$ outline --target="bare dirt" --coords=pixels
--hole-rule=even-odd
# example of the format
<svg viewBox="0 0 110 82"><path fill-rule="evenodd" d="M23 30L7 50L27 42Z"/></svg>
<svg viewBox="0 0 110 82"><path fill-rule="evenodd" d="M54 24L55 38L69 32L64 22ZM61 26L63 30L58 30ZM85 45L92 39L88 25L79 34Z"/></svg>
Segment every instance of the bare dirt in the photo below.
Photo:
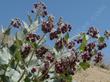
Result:
<svg viewBox="0 0 110 82"><path fill-rule="evenodd" d="M94 67L89 68L85 71L81 71L77 73L74 77L74 79L75 81L73 82L110 82L110 70L104 69L103 69L99 67L94 66Z"/></svg>

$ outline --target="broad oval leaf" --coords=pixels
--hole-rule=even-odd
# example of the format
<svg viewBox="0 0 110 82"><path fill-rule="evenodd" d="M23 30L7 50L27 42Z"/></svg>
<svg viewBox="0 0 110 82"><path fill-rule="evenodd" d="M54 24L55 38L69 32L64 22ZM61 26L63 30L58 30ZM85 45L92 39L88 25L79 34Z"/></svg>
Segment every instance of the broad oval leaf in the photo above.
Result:
<svg viewBox="0 0 110 82"><path fill-rule="evenodd" d="M80 46L80 50L81 52L85 50L84 49L87 43L88 39L87 35L85 34L84 33L82 40L82 42Z"/></svg>
<svg viewBox="0 0 110 82"><path fill-rule="evenodd" d="M16 34L16 39L23 41L23 40L25 36L24 32L22 31L18 32Z"/></svg>
<svg viewBox="0 0 110 82"><path fill-rule="evenodd" d="M11 54L9 52L8 48L4 47L6 48L4 48L1 50L0 51L0 64L4 65L2 64L8 64L10 59L11 59Z"/></svg>
<svg viewBox="0 0 110 82"><path fill-rule="evenodd" d="M102 43L106 40L105 39L104 37L99 37L99 39L98 39L100 43Z"/></svg>
<svg viewBox="0 0 110 82"><path fill-rule="evenodd" d="M19 72L14 69L10 68L7 68L6 77L7 75L10 79L10 82L17 82L19 80L20 76L21 76Z"/></svg>
<svg viewBox="0 0 110 82"><path fill-rule="evenodd" d="M80 62L80 64L79 65L85 70L90 67L90 64L87 62Z"/></svg>

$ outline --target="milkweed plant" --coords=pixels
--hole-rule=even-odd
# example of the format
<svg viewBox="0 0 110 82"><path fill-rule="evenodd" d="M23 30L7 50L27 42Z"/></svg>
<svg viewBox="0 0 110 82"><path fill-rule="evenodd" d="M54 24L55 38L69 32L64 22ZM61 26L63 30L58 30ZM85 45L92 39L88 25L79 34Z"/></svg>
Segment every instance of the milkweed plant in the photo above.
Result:
<svg viewBox="0 0 110 82"><path fill-rule="evenodd" d="M31 12L32 14L28 16L29 21L27 22L23 21L18 18L16 18L12 19L8 27L4 29L3 27L1 32L3 36L0 40L0 82L73 82L74 79L73 76L78 70L79 69L85 70L91 66L91 64L98 64L102 62L103 60L103 54L102 50L107 47L106 43L110 36L110 32L106 30L103 34L99 33L98 29L92 26L86 31L88 32L82 32L77 35L72 35L70 38L70 31L72 30L72 26L68 23L64 21L62 17L59 17L58 21L56 23L54 16L48 14L47 7L43 2L37 2L37 3L33 5L33 8ZM52 45L48 45L51 41ZM9 41L10 39L11 37L11 41ZM12 32L15 31L16 29L16 32Z"/></svg>

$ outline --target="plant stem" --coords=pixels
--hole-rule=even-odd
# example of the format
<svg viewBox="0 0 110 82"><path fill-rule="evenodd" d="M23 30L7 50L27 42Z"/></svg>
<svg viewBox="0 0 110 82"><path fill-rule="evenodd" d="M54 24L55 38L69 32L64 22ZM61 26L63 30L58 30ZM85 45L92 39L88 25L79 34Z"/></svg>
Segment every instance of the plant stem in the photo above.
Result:
<svg viewBox="0 0 110 82"><path fill-rule="evenodd" d="M15 71L19 63L19 59L16 64L15 69Z"/></svg>
<svg viewBox="0 0 110 82"><path fill-rule="evenodd" d="M43 39L46 35L46 33L45 33L40 40L39 40L37 44L39 44Z"/></svg>
<svg viewBox="0 0 110 82"><path fill-rule="evenodd" d="M28 66L29 65L31 60L32 60L32 58L34 55L34 49L32 53L32 54L27 64L27 68ZM26 71L24 70L21 76L18 81L19 82L20 82L24 75ZM46 34L47 33L45 33L42 38L41 38L37 44L38 44L42 41Z"/></svg>
<svg viewBox="0 0 110 82"><path fill-rule="evenodd" d="M21 76L17 82L20 82L24 75L26 71L24 70Z"/></svg>
<svg viewBox="0 0 110 82"><path fill-rule="evenodd" d="M33 51L31 56L27 64L27 68L29 66L30 62L32 59L34 55L34 51Z"/></svg>
<svg viewBox="0 0 110 82"><path fill-rule="evenodd" d="M38 76L38 81L47 74L49 70L53 67L56 61L55 59L54 61L45 73L39 77Z"/></svg>

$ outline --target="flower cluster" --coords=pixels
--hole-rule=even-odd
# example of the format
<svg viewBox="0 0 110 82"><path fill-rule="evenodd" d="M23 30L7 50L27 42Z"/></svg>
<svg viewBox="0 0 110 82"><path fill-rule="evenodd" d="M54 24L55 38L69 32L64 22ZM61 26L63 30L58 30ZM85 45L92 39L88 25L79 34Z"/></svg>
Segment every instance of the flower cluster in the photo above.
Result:
<svg viewBox="0 0 110 82"><path fill-rule="evenodd" d="M76 67L77 57L76 57L72 55L69 57L63 58L62 57L60 61L56 61L55 65L55 69L56 73L63 74L67 74L74 75L75 71L76 71Z"/></svg>
<svg viewBox="0 0 110 82"><path fill-rule="evenodd" d="M106 47L107 47L106 41L110 36L110 32L106 31L105 30L104 36L100 36L98 30L91 26L87 32L88 33L82 32L77 36L70 38L70 32L72 28L73 27L69 24L64 22L61 16L56 24L55 21L54 17L47 14L47 8L44 3L40 2L36 3L38 4L34 4L34 9L32 12L36 14L36 15L42 19L38 19L34 18L37 20L31 20L31 15L29 19L31 23L28 25L27 23L23 22L22 21L23 25L22 27L20 20L16 18L11 21L11 25L15 28L23 27L15 34L13 42L11 46L6 46L8 45L4 42L5 36L5 34L6 34L7 37L10 33L5 33L4 33L3 44L0 45L4 48L0 48L0 67L1 65L0 71L4 70L3 71L4 73L0 75L0 82L2 82L5 80L8 82L16 82L11 80L14 78L10 79L11 75L15 75L11 72L9 73L9 77L5 75L9 72L8 69L9 68L15 71L13 73L17 73L18 73L19 77L17 75L18 80L17 82L25 81L34 82L45 82L51 79L52 81L49 82L72 82L72 75L74 75L76 71L77 73L77 68L81 67L84 70L90 67L91 62L96 63L94 64L100 63L103 59L103 55L101 51ZM44 34L42 38L40 35L37 35L37 32L31 30L31 28L37 28L41 26L40 32ZM52 41L52 45L48 47L49 42L46 42L48 37L44 37L47 35L49 36L49 41ZM11 28L7 28L6 32L10 32ZM4 66L6 67L1 67Z"/></svg>
<svg viewBox="0 0 110 82"><path fill-rule="evenodd" d="M96 62L94 63L98 63L102 61L103 57L102 53L100 52L99 51L95 57L94 61Z"/></svg>
<svg viewBox="0 0 110 82"><path fill-rule="evenodd" d="M29 54L31 50L31 46L27 44L24 44L21 49L21 54L22 58L26 58Z"/></svg>
<svg viewBox="0 0 110 82"><path fill-rule="evenodd" d="M110 32L106 30L104 34L108 40L109 36L110 38Z"/></svg>
<svg viewBox="0 0 110 82"><path fill-rule="evenodd" d="M98 30L94 27L90 27L87 33L89 35L94 38L98 38L98 34L99 34Z"/></svg>
<svg viewBox="0 0 110 82"><path fill-rule="evenodd" d="M57 31L53 31L55 32L51 32L50 35L50 40L57 39L58 39L58 35Z"/></svg>
<svg viewBox="0 0 110 82"><path fill-rule="evenodd" d="M96 46L97 45L93 42L90 43L86 45L88 46L85 47L85 51L91 52Z"/></svg>
<svg viewBox="0 0 110 82"><path fill-rule="evenodd" d="M103 48L107 47L107 44L105 43L99 43L98 46L98 50L102 50Z"/></svg>
<svg viewBox="0 0 110 82"><path fill-rule="evenodd" d="M42 31L45 33L51 32L54 27L54 20L53 16L49 16L47 21L44 21L43 19L42 26Z"/></svg>
<svg viewBox="0 0 110 82"><path fill-rule="evenodd" d="M35 54L36 52L36 57L40 58L44 57L44 55L48 50L48 49L42 46L42 47L36 49Z"/></svg>
<svg viewBox="0 0 110 82"><path fill-rule="evenodd" d="M47 16L48 15L47 8L45 4L41 2L37 2L39 3L34 4L34 10L33 8L32 13L37 12L38 14L39 15L43 17Z"/></svg>
<svg viewBox="0 0 110 82"><path fill-rule="evenodd" d="M26 39L28 41L35 42L35 41L40 39L40 36L35 34L29 33L31 34L27 34Z"/></svg>
<svg viewBox="0 0 110 82"><path fill-rule="evenodd" d="M82 56L83 62L89 61L91 58L91 54L87 51L86 51L82 53Z"/></svg>
<svg viewBox="0 0 110 82"><path fill-rule="evenodd" d="M75 46L75 42L74 41L70 41L70 43L69 41L66 47L69 49L71 49Z"/></svg>

